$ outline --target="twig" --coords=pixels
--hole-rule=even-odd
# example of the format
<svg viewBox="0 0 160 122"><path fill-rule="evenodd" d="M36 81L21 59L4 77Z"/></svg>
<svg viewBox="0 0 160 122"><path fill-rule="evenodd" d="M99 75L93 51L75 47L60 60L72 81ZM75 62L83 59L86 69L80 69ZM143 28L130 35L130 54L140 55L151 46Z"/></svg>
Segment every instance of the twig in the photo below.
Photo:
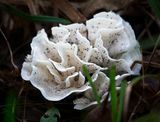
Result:
<svg viewBox="0 0 160 122"><path fill-rule="evenodd" d="M14 63L12 51L9 43L6 37L1 28L0 27L0 31L5 40L6 43L10 54L11 65L12 64L16 72L17 71L18 73L19 70L16 64Z"/></svg>
<svg viewBox="0 0 160 122"><path fill-rule="evenodd" d="M142 77L143 75L142 83L143 87L142 88L142 96L140 96L137 104L134 108L129 118L128 122L131 122L132 119L135 114L136 111L141 102L144 95L144 61L142 57ZM132 83L130 86L130 90L132 87ZM130 93L131 93L131 92L130 91Z"/></svg>
<svg viewBox="0 0 160 122"><path fill-rule="evenodd" d="M124 103L124 109L123 116L124 122L127 122L127 118L128 110L129 102L132 89L132 85L130 83L126 89L126 93Z"/></svg>
<svg viewBox="0 0 160 122"><path fill-rule="evenodd" d="M61 11L73 22L82 22L86 20L86 17L77 10L79 9L77 9L73 6L66 0L52 0L54 5L54 7L56 7Z"/></svg>
<svg viewBox="0 0 160 122"><path fill-rule="evenodd" d="M153 50L148 62L149 62L145 70L146 72L148 68L154 55L159 43L160 39L160 34L156 42Z"/></svg>
<svg viewBox="0 0 160 122"><path fill-rule="evenodd" d="M145 73L144 64L144 58L142 56L142 77L143 75L142 83L143 87L142 92L143 93L142 96L144 96L144 81L145 83L144 78Z"/></svg>
<svg viewBox="0 0 160 122"><path fill-rule="evenodd" d="M153 24L153 20L151 20L146 26L146 27L140 34L137 39L138 40L140 40L143 35L145 34L147 29Z"/></svg>
<svg viewBox="0 0 160 122"><path fill-rule="evenodd" d="M139 99L139 101L132 112L130 116L128 121L127 120L127 115L128 111L127 113L128 110L129 102L132 89L133 85L134 84L129 84L126 90L126 95L124 103L125 103L124 106L124 110L123 117L125 122L129 122L130 122L135 113L135 112L137 109L142 99L143 94ZM130 67L132 67L136 64L138 64L136 63L142 64L142 70L143 80L142 78L143 82L143 86L142 91L144 95L144 61L143 58L141 62L137 61Z"/></svg>
<svg viewBox="0 0 160 122"><path fill-rule="evenodd" d="M38 10L37 11L38 7L37 8L32 0L25 0L29 9L29 10L32 16L33 15L38 15L39 11ZM35 23L35 26L36 30L40 30L42 28L40 24Z"/></svg>
<svg viewBox="0 0 160 122"><path fill-rule="evenodd" d="M160 21L158 17L156 16L154 16L146 10L144 9L142 9L150 18L156 22L159 27L160 27Z"/></svg>
<svg viewBox="0 0 160 122"><path fill-rule="evenodd" d="M26 2L24 1L26 0L0 0L0 3L8 4L21 5L27 6ZM39 0L37 3L40 5L44 6L42 7L47 7L51 6L51 2L49 1Z"/></svg>
<svg viewBox="0 0 160 122"><path fill-rule="evenodd" d="M135 114L136 111L141 102L142 98L142 96L140 96L137 104L133 110L130 117L129 118L128 122L131 122L132 119Z"/></svg>
<svg viewBox="0 0 160 122"><path fill-rule="evenodd" d="M153 20L155 21L156 20L155 16L154 16L149 12L145 9L143 8L142 10Z"/></svg>
<svg viewBox="0 0 160 122"><path fill-rule="evenodd" d="M152 62L151 60L151 62L147 61L143 61L143 65L145 66L149 64L150 62L150 66L154 68L160 68L160 64L156 62ZM142 62L140 61L136 61L132 64L131 69L138 63L138 64L142 64Z"/></svg>

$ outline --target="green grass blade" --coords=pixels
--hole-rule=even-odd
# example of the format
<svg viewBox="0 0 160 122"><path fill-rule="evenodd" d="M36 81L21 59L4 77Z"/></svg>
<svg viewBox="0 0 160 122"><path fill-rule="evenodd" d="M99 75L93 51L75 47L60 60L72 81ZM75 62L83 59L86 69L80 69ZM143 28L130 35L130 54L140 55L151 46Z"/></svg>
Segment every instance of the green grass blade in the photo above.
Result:
<svg viewBox="0 0 160 122"><path fill-rule="evenodd" d="M116 71L116 67L114 66L113 65L111 69L109 69L110 86L110 89L109 87L111 98L111 106L112 118L112 122L116 122L117 118L117 99L116 86L115 81Z"/></svg>
<svg viewBox="0 0 160 122"><path fill-rule="evenodd" d="M4 113L4 122L16 122L15 117L16 119L16 110L17 102L17 98L16 94L12 91L13 92L10 91L7 95L5 104Z"/></svg>
<svg viewBox="0 0 160 122"><path fill-rule="evenodd" d="M3 10L9 13L10 14L11 14L26 20L29 21L35 22L46 23L58 23L67 24L71 23L70 21L65 19L56 17L48 16L34 16L26 13L22 11L17 9L13 6L5 4L0 4L0 10Z"/></svg>
<svg viewBox="0 0 160 122"><path fill-rule="evenodd" d="M160 0L148 0L148 2L151 7L157 16L160 17Z"/></svg>
<svg viewBox="0 0 160 122"><path fill-rule="evenodd" d="M92 88L93 94L98 104L99 105L100 105L100 101L101 99L97 92L95 85L93 82L88 70L86 65L84 65L82 66L83 72L83 73L87 79L89 83Z"/></svg>
<svg viewBox="0 0 160 122"><path fill-rule="evenodd" d="M122 81L121 84L120 97L119 110L117 117L117 122L121 122L121 118L123 110L124 104L124 99L127 83L126 85L126 81Z"/></svg>

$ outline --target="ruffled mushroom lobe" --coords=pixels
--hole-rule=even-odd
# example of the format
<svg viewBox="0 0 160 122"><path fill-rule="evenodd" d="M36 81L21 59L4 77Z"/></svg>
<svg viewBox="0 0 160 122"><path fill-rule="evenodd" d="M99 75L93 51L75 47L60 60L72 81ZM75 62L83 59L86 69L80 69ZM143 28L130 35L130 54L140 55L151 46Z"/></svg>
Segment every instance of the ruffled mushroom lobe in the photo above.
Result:
<svg viewBox="0 0 160 122"><path fill-rule="evenodd" d="M142 61L142 56L140 50L139 44L136 39L134 32L129 24L125 21L118 15L112 12L102 12L97 14L91 19L86 21L86 24L77 23L68 25L60 25L56 27L52 27L52 33L53 37L49 39L44 29L40 30L37 34L33 39L31 45L31 54L27 55L25 61L22 66L21 75L24 80L30 81L33 86L40 90L43 96L48 100L53 101L57 101L61 100L65 98L73 93L79 93L83 94L83 96L74 100L75 108L81 110L97 103L92 93L92 89L89 84L86 80L85 76L82 71L82 66L86 65L88 69L94 83L96 87L98 94L102 97L101 101L102 103L108 93L109 81L110 83L108 76L103 72L113 65L116 65L117 76L116 77L116 84L119 85L121 81L126 77L132 74L138 74L142 65L136 65L132 70L131 67L134 61Z"/></svg>

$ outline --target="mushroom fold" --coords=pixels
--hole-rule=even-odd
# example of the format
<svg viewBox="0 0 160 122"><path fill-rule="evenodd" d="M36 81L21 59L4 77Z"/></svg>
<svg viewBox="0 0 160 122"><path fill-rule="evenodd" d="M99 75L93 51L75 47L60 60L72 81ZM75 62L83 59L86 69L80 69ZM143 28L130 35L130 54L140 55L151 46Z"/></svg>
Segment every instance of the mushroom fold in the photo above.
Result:
<svg viewBox="0 0 160 122"><path fill-rule="evenodd" d="M56 27L52 27L52 34L53 38L49 39L44 29L40 30L37 34L33 39L31 45L31 54L27 55L26 59L22 66L21 75L24 80L30 81L32 85L40 90L42 94L47 100L54 101L59 101L65 98L73 93L81 93L81 97L74 100L75 108L80 110L89 107L89 106L97 104L95 99L92 93L92 89L87 81L83 72L82 66L86 65L88 69L97 91L101 98L102 103L106 97L108 93L108 89L110 80L104 72L113 65L116 65L116 74L117 72L116 80L117 86L120 84L121 80L130 75L139 73L141 65L137 65L131 70L131 65L136 61L142 61L142 56L139 48L139 44L136 39L133 31L130 25L125 21L118 15L112 12L102 12L97 14L91 19L86 21L86 24L77 23L68 25L60 25Z"/></svg>

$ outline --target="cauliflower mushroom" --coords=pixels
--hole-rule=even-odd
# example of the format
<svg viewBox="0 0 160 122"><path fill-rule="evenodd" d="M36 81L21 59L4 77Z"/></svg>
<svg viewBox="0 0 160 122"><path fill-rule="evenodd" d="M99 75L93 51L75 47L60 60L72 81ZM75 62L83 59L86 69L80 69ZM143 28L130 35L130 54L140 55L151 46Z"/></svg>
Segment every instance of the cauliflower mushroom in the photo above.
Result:
<svg viewBox="0 0 160 122"><path fill-rule="evenodd" d="M138 43L136 39L133 31L130 25L125 21L118 15L112 12L102 12L97 14L91 19L86 21L86 24L77 23L68 25L60 25L57 27L52 27L52 33L53 37L49 39L44 29L40 30L37 34L33 39L31 45L31 53L27 56L25 61L22 66L21 75L23 79L31 82L34 86L40 90L42 94L47 100L54 101L58 101L63 99L73 93L81 93L84 95L80 98L74 100L75 109L83 109L92 105L96 104L95 98L93 97L92 90L89 84L86 80L84 75L82 71L82 66L86 65L88 69L93 81L95 84L98 94L102 97L101 101L102 103L108 93L108 87L110 81L108 77L103 71L109 69L112 65L116 65L117 74L116 78L117 86L123 78L129 75L138 73L140 69L141 65L135 65L134 70L130 68L134 61L142 59Z"/></svg>

